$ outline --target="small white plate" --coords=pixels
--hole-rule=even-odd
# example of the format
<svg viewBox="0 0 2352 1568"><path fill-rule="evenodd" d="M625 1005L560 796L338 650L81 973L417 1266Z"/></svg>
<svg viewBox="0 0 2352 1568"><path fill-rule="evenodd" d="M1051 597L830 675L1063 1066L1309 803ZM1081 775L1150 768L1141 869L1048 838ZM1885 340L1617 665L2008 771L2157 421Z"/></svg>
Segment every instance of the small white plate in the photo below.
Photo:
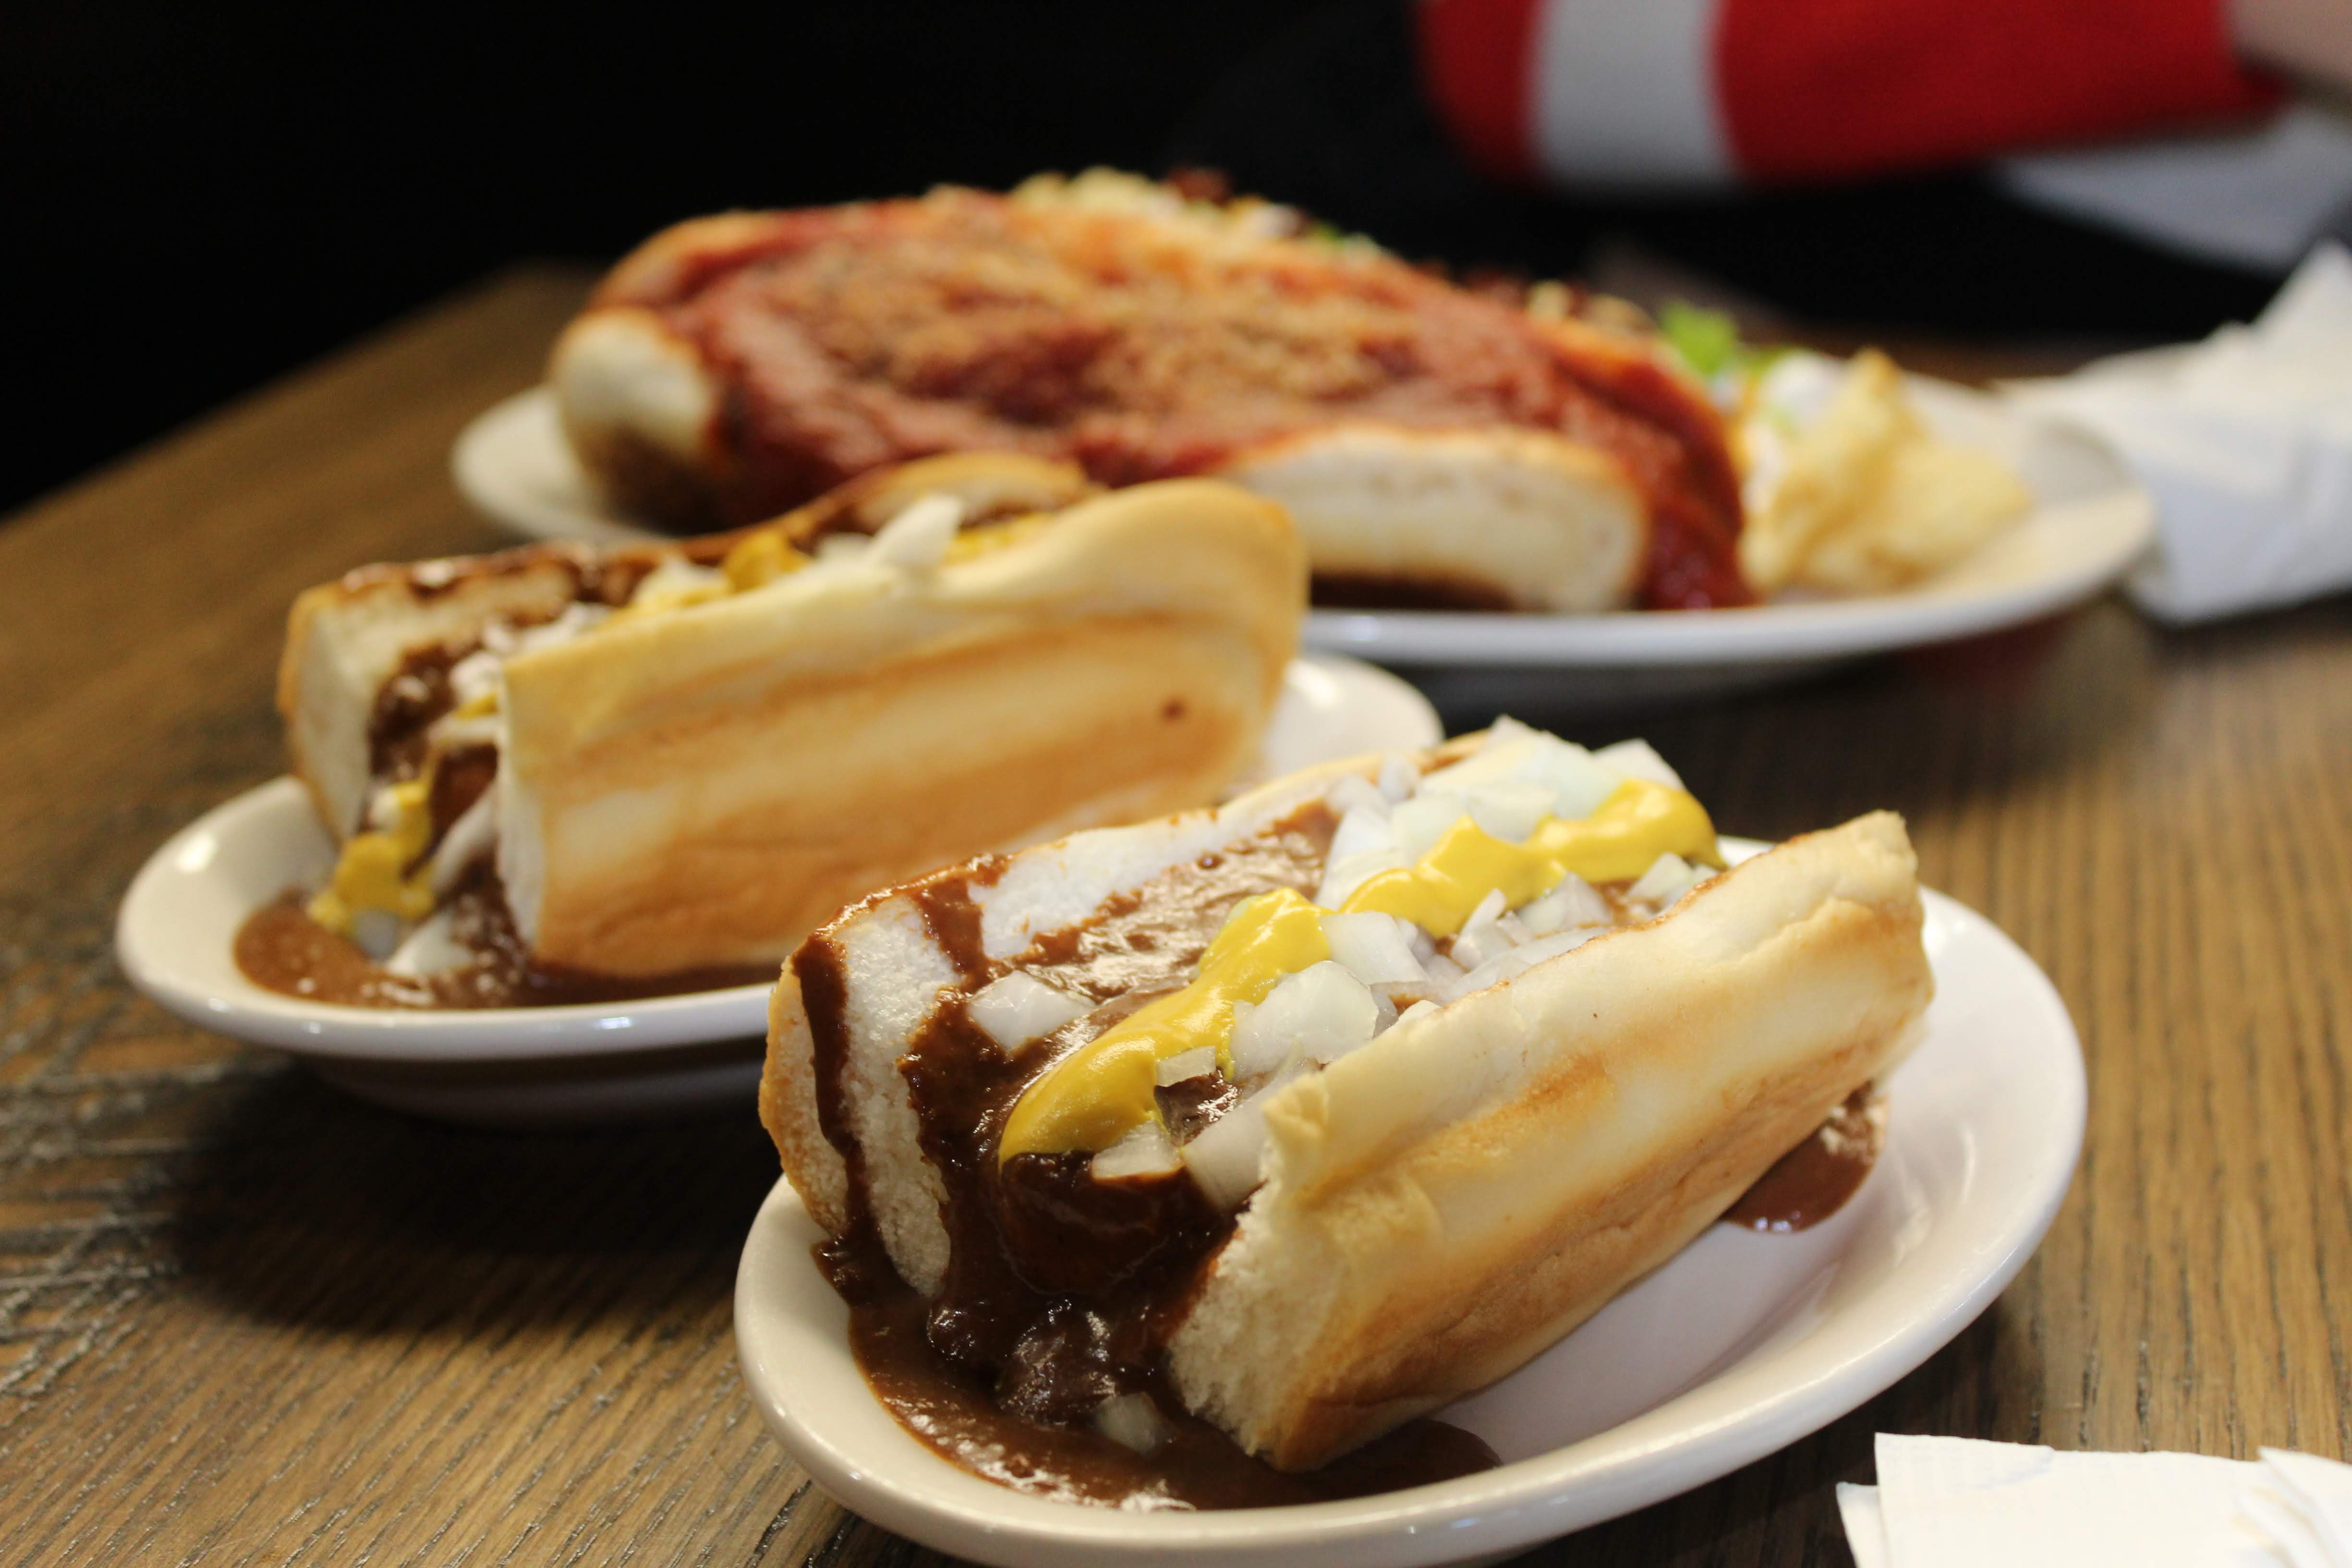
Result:
<svg viewBox="0 0 2352 1568"><path fill-rule="evenodd" d="M770 986L759 984L640 1001L528 1008L437 1012L362 1008L307 1002L255 986L235 966L232 938L247 915L290 887L320 885L332 867L335 848L297 781L281 777L219 806L159 847L133 880L117 919L116 952L131 983L176 1015L210 1030L287 1050L357 1096L431 1117L493 1124L582 1122L664 1117L750 1100L758 1080ZM1396 678L1349 658L1294 660L1252 777L1272 776L1335 757L1434 745L1443 732L1425 699Z"/></svg>
<svg viewBox="0 0 2352 1568"><path fill-rule="evenodd" d="M998 1564L1280 1564L1284 1568L1386 1568L1496 1557L1640 1508L1719 1477L1832 1422L1919 1365L1982 1311L2022 1267L2051 1223L2072 1178L2085 1122L2085 1080L2077 1039L2062 1001L2032 961L1989 921L1949 899L1928 893L1926 940L1938 985L1922 1045L1891 1079L1888 1148L1861 1193L1830 1222L1794 1236L1766 1236L1719 1225L1520 1372L1440 1414L1488 1441L1506 1463L1484 1474L1367 1499L1263 1510L1137 1514L1015 1494L953 1467L906 1433L869 1392L845 1342L846 1310L809 1256L821 1234L787 1183L778 1182L754 1223L738 1276L735 1319L740 1360L752 1397L790 1453L829 1491L869 1520L940 1551Z"/></svg>
<svg viewBox="0 0 2352 1568"><path fill-rule="evenodd" d="M1463 612L1318 610L1308 616L1307 646L1405 668L1446 708L1549 711L1608 709L1734 690L1801 676L1836 660L1980 634L2032 621L2097 595L2133 564L2153 539L2154 506L2111 450L2086 432L2019 418L1995 395L1916 375L1906 385L1923 418L1945 439L1998 453L2028 480L2038 500L2029 517L1958 566L1912 591L1853 599L1780 603L1741 610L1561 616ZM508 398L476 418L456 445L452 468L460 491L486 515L531 537L600 539L658 537L614 515L564 443L549 390L542 386Z"/></svg>

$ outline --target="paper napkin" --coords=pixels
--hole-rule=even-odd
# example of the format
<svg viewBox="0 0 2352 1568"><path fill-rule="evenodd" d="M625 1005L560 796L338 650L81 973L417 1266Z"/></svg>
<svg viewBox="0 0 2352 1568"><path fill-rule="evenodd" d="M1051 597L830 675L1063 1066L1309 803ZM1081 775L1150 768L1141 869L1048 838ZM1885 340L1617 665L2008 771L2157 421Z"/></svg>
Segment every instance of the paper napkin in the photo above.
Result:
<svg viewBox="0 0 2352 1568"><path fill-rule="evenodd" d="M2072 1568L2093 1563L2131 1564L2138 1568L2352 1568L2352 1467L2303 1454L2264 1448L2258 1463L2181 1454L2062 1453L2044 1447L1955 1438L1881 1435L1876 1438L1877 1487L1840 1485L1838 1502L1857 1568Z"/></svg>
<svg viewBox="0 0 2352 1568"><path fill-rule="evenodd" d="M2115 447L2157 501L2159 549L2128 583L2134 600L2160 620L2186 624L2303 600L2352 585L2352 253L2330 240L2313 251L2256 323L2225 327L2200 345L2099 362L2071 376L2010 387L2011 404L2026 415L2084 426Z"/></svg>

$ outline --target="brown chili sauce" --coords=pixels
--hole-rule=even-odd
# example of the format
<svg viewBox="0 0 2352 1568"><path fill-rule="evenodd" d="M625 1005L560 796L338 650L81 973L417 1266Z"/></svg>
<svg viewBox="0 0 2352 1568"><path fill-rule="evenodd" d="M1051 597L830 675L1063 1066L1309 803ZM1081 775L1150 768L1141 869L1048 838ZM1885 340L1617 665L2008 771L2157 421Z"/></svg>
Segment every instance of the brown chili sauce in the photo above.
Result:
<svg viewBox="0 0 2352 1568"><path fill-rule="evenodd" d="M655 975L617 975L544 963L531 957L514 923L494 868L486 858L468 869L447 899L453 940L473 955L469 963L423 978L392 973L350 940L311 920L299 891L290 891L250 914L236 934L233 950L238 969L252 984L279 994L325 1004L393 1009L485 1009L599 1003L677 994L772 981L775 970L766 965L704 968Z"/></svg>
<svg viewBox="0 0 2352 1568"><path fill-rule="evenodd" d="M1886 1124L1886 1104L1873 1086L1865 1086L1843 1101L1811 1137L1781 1157L1723 1216L1726 1221L1757 1230L1786 1234L1807 1229L1837 1213L1862 1186L1884 1146Z"/></svg>

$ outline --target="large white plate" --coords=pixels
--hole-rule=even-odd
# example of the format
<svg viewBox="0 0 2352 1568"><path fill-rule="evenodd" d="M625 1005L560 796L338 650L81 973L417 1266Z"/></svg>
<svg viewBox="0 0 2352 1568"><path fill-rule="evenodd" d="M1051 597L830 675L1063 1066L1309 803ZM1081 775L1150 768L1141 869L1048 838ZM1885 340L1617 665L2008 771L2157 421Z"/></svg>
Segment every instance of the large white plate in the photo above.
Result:
<svg viewBox="0 0 2352 1568"><path fill-rule="evenodd" d="M787 1184L779 1182L758 1215L744 1252L735 1296L738 1348L752 1398L790 1452L828 1490L870 1520L941 1551L999 1564L1280 1564L1286 1568L1388 1568L1496 1556L1643 1507L1728 1472L1832 1421L1914 1369L1973 1320L2015 1276L2045 1232L2072 1178L2085 1120L2085 1083L2077 1040L2063 1003L2032 962L1983 917L1931 892L1925 936L1938 984L1923 1043L1890 1080L1890 1139L1880 1164L1853 1203L1826 1224L1790 1237L1717 1226L1519 1373L1440 1414L1487 1440L1507 1462L1481 1475L1363 1500L1229 1512L1129 1513L1018 1495L958 1469L908 1436L869 1393L845 1343L846 1310L809 1257L821 1234Z"/></svg>
<svg viewBox="0 0 2352 1568"><path fill-rule="evenodd" d="M250 912L290 887L320 884L332 866L335 848L296 781L281 777L217 807L159 847L134 879L117 919L116 952L131 983L177 1015L209 1030L288 1050L353 1094L422 1114L487 1123L589 1121L669 1115L749 1100L758 1078L770 987L762 984L631 1002L496 1010L426 1012L325 1005L257 988L236 968L231 942ZM1295 660L1249 782L1341 756L1433 745L1442 731L1426 700L1396 678L1349 658Z"/></svg>
<svg viewBox="0 0 2352 1568"><path fill-rule="evenodd" d="M1314 611L1307 619L1307 646L1429 673L1443 701L1470 706L1606 706L1726 690L1801 674L1838 659L1989 632L2039 618L2097 594L2129 568L2153 538L2153 505L2110 449L2085 432L2018 419L1999 398L1948 383L1912 376L1907 388L1923 416L1942 437L2000 454L2029 480L2038 504L2021 523L1949 572L1910 592L1845 600L1780 604L1728 611L1558 616L1422 611ZM550 391L541 386L505 400L476 418L456 444L452 468L460 490L487 515L530 536L605 540L657 536L614 515L576 463L561 433ZM1509 680L1511 672L1540 672L1539 681Z"/></svg>

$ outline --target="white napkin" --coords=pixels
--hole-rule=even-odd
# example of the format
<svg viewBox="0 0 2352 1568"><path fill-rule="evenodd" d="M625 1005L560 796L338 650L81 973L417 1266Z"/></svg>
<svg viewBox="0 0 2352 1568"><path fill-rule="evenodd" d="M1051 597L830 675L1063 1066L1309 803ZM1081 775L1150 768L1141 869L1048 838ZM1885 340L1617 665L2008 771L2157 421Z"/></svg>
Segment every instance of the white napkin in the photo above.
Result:
<svg viewBox="0 0 2352 1568"><path fill-rule="evenodd" d="M2184 624L2308 599L2352 584L2352 254L2331 240L2314 249L2255 324L2225 327L2200 344L2099 362L2071 376L2010 387L2012 404L2025 413L2085 426L2116 447L2158 503L2159 550L2131 579L2128 589L2143 609L2168 623Z"/></svg>
<svg viewBox="0 0 2352 1568"><path fill-rule="evenodd" d="M2352 1568L2352 1467L2303 1454L2264 1448L2261 1462L2240 1462L2184 1454L2061 1453L2046 1448L1956 1438L1880 1434L1876 1439L1877 1487L1839 1486L1838 1503L1857 1568L2066 1568L2087 1563L2127 1563L2145 1568Z"/></svg>

